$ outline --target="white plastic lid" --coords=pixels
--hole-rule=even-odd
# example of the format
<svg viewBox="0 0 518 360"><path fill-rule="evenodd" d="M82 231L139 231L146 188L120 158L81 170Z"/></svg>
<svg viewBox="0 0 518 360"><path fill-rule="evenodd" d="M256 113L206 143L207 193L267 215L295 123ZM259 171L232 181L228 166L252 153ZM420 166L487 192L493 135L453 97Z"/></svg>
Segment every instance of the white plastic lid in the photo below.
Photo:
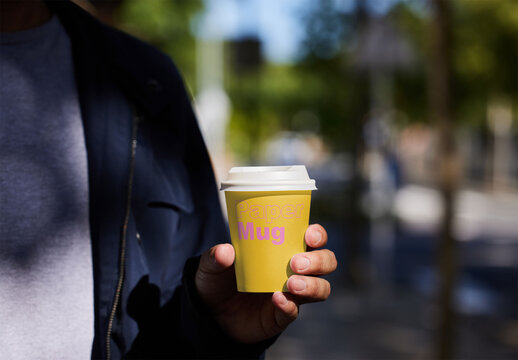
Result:
<svg viewBox="0 0 518 360"><path fill-rule="evenodd" d="M221 191L270 191L311 190L317 190L315 184L315 180L310 179L307 171L305 165L294 165L290 166L261 166L239 167L233 167L229 172L226 180L221 182Z"/></svg>

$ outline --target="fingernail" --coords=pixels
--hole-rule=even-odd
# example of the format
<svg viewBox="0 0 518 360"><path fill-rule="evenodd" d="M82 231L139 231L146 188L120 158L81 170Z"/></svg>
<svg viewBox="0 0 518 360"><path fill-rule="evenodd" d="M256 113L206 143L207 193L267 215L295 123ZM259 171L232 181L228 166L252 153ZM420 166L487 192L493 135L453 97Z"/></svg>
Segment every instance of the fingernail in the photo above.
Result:
<svg viewBox="0 0 518 360"><path fill-rule="evenodd" d="M303 256L299 256L301 257L297 257L295 262L295 266L297 270L298 271L302 271L307 269L310 265L310 261L307 257Z"/></svg>
<svg viewBox="0 0 518 360"><path fill-rule="evenodd" d="M317 246L319 245L322 239L322 235L320 231L316 230L314 230L312 231L313 243L316 247Z"/></svg>
<svg viewBox="0 0 518 360"><path fill-rule="evenodd" d="M299 278L293 278L289 281L291 282L291 286L293 289L293 290L298 292L302 291L306 289L306 283L303 279Z"/></svg>

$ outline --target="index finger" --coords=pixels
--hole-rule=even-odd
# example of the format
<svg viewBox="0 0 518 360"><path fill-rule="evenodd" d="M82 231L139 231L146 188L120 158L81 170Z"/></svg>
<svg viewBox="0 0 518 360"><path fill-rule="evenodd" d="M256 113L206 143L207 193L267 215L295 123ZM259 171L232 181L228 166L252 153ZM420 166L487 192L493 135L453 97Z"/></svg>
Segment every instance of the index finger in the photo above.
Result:
<svg viewBox="0 0 518 360"><path fill-rule="evenodd" d="M305 233L305 240L307 245L310 249L309 250L322 247L326 245L328 240L328 236L326 231L321 225L317 224L313 224L308 226Z"/></svg>

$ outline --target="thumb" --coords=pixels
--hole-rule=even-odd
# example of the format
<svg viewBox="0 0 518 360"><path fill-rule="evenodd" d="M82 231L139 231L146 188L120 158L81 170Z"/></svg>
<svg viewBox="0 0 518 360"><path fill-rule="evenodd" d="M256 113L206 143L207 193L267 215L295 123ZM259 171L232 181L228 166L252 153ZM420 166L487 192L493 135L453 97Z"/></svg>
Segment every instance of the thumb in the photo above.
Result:
<svg viewBox="0 0 518 360"><path fill-rule="evenodd" d="M219 303L236 292L235 275L233 265L235 254L234 248L229 244L219 244L206 251L201 257L198 269L195 278L195 284L199 294L206 304L212 307Z"/></svg>
<svg viewBox="0 0 518 360"><path fill-rule="evenodd" d="M227 270L232 266L235 257L235 253L232 245L228 244L220 244L213 247L204 253L201 257L198 272L203 273L203 276L215 275L223 272Z"/></svg>

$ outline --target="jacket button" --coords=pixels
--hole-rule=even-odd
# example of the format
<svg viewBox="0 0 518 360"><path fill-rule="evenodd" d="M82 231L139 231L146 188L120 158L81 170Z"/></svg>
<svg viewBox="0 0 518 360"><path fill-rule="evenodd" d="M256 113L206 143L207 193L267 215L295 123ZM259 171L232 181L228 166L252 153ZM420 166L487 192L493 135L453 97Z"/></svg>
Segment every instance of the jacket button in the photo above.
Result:
<svg viewBox="0 0 518 360"><path fill-rule="evenodd" d="M154 92L158 92L161 91L162 87L158 81L154 79L148 79L147 84L147 85L150 90Z"/></svg>

